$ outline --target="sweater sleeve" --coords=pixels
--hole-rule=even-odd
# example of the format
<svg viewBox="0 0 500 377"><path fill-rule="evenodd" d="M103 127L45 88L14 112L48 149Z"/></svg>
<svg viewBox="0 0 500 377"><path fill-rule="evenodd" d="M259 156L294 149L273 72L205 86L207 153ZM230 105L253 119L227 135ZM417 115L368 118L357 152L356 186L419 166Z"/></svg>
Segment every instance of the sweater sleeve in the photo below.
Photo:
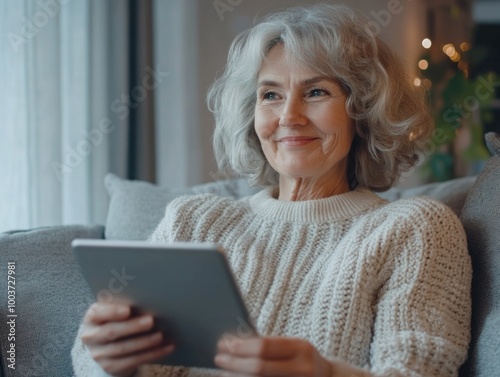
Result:
<svg viewBox="0 0 500 377"><path fill-rule="evenodd" d="M178 242L201 242L206 240L215 219L225 215L224 211L232 200L217 196L213 194L201 194L197 195L182 196L169 203L165 211L165 215L149 238L149 242L163 243Z"/></svg>
<svg viewBox="0 0 500 377"><path fill-rule="evenodd" d="M378 377L450 377L457 376L459 366L465 361L470 337L470 321L471 313L470 290L472 270L468 253L465 233L459 220L450 209L436 201L422 198L405 201L401 208L402 218L395 227L395 232L391 236L395 239L399 249L392 255L387 280L379 292L375 309L376 313L371 351L371 372Z"/></svg>
<svg viewBox="0 0 500 377"><path fill-rule="evenodd" d="M147 241L156 243L187 242L191 241L193 229L199 225L200 208L205 209L210 206L210 201L217 201L217 196L210 194L203 194L199 195L192 195L180 197L175 199L166 206L165 215Z"/></svg>
<svg viewBox="0 0 500 377"><path fill-rule="evenodd" d="M182 211L179 211L180 202L182 202L182 198L175 199L166 206L165 214L164 216L153 232L148 238L148 242L157 243L169 243L174 241L175 232L175 228L179 227L183 220L183 216L181 216Z"/></svg>
<svg viewBox="0 0 500 377"><path fill-rule="evenodd" d="M90 354L83 343L81 339L81 333L82 327L80 326L75 342L71 351L71 355L75 377L113 377L106 373L92 358Z"/></svg>

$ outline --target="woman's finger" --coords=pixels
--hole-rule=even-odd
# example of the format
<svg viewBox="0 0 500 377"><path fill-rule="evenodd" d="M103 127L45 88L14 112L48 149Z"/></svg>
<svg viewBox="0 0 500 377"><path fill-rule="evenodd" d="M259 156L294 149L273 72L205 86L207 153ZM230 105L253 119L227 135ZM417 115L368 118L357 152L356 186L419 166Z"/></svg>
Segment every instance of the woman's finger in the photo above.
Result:
<svg viewBox="0 0 500 377"><path fill-rule="evenodd" d="M151 363L173 352L175 348L175 346L171 344L169 345L155 348L141 353L137 353L123 358L107 358L99 362L101 368L109 374L114 375L122 374L127 371L131 371L135 370L144 364Z"/></svg>
<svg viewBox="0 0 500 377"><path fill-rule="evenodd" d="M145 315L120 322L110 322L102 324L98 326L88 326L83 329L81 336L83 343L87 345L105 344L131 335L143 333L152 329L154 320L151 315Z"/></svg>
<svg viewBox="0 0 500 377"><path fill-rule="evenodd" d="M223 371L219 373L220 377L255 377L251 375L238 373L226 371Z"/></svg>
<svg viewBox="0 0 500 377"><path fill-rule="evenodd" d="M252 374L261 376L272 375L271 373L276 371L272 365L270 368L270 363L258 358L250 357L237 357L227 354L218 354L215 358L215 363L217 366L235 374Z"/></svg>
<svg viewBox="0 0 500 377"><path fill-rule="evenodd" d="M216 365L225 370L235 374L265 376L294 376L309 375L306 370L307 366L303 363L299 363L298 359L267 360L256 357L239 357L226 354L218 354L215 359Z"/></svg>
<svg viewBox="0 0 500 377"><path fill-rule="evenodd" d="M96 345L90 349L91 356L97 361L107 358L125 357L133 353L144 351L152 348L161 344L163 340L163 334L160 332L156 332L149 334L140 336L106 344Z"/></svg>
<svg viewBox="0 0 500 377"><path fill-rule="evenodd" d="M308 376L319 375L315 372L324 369L321 358L314 347L308 341L299 338L277 337L255 337L253 338L237 340L230 344L218 343L218 353L215 359L215 364L225 370L234 373L263 376Z"/></svg>
<svg viewBox="0 0 500 377"><path fill-rule="evenodd" d="M131 309L129 305L123 304L116 304L102 303L96 302L91 305L87 311L84 317L83 322L86 324L93 324L95 325L111 321L119 321L123 320L127 318L131 315Z"/></svg>
<svg viewBox="0 0 500 377"><path fill-rule="evenodd" d="M271 359L275 359L290 358L296 356L297 352L300 352L309 345L308 342L298 338L280 337L254 337L246 339L242 339L228 340L222 339L217 343L219 353L228 353L234 356L259 357Z"/></svg>

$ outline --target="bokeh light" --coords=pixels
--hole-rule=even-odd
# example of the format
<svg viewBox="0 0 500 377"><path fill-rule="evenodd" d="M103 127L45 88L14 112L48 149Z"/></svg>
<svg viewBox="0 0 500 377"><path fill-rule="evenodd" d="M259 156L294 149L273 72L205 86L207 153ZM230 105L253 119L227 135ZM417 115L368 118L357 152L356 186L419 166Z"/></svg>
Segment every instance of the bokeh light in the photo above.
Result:
<svg viewBox="0 0 500 377"><path fill-rule="evenodd" d="M421 59L418 63L418 67L422 70L426 70L428 68L429 64L427 60L423 59Z"/></svg>
<svg viewBox="0 0 500 377"><path fill-rule="evenodd" d="M460 49L464 52L468 51L470 49L470 45L466 42L462 42L460 45Z"/></svg>
<svg viewBox="0 0 500 377"><path fill-rule="evenodd" d="M429 49L432 45L432 43L430 39L428 38L426 38L422 40L422 45L424 48Z"/></svg>
<svg viewBox="0 0 500 377"><path fill-rule="evenodd" d="M461 56L456 50L455 53L449 58L454 62L459 62L461 58Z"/></svg>
<svg viewBox="0 0 500 377"><path fill-rule="evenodd" d="M450 43L449 43L443 46L443 52L450 57L454 55L456 52L454 45Z"/></svg>

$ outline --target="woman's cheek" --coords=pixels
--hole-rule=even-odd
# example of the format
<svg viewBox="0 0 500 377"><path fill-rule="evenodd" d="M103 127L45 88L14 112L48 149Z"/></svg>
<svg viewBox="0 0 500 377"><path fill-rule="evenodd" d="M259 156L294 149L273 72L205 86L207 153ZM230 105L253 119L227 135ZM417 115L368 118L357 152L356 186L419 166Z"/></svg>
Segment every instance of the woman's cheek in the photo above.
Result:
<svg viewBox="0 0 500 377"><path fill-rule="evenodd" d="M276 130L279 120L273 113L272 109L268 108L262 108L257 110L255 114L255 129L257 134L262 141L270 138Z"/></svg>
<svg viewBox="0 0 500 377"><path fill-rule="evenodd" d="M271 127L267 127L262 130L262 139L266 141L271 141L268 139L270 139L274 132L274 129L270 128Z"/></svg>
<svg viewBox="0 0 500 377"><path fill-rule="evenodd" d="M256 118L256 124L255 129L257 134L259 138L262 142L266 141L271 137L275 130L275 127L272 127L272 126L261 121L259 122Z"/></svg>

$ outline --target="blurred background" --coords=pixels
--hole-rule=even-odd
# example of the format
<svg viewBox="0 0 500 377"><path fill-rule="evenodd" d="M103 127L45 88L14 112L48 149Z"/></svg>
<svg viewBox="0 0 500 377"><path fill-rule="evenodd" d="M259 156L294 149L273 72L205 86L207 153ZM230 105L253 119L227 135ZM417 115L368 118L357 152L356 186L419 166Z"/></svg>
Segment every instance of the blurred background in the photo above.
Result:
<svg viewBox="0 0 500 377"><path fill-rule="evenodd" d="M124 178L143 180L169 187L177 188L220 179L212 153L213 118L206 106L205 97L209 85L223 71L229 46L234 37L269 12L297 5L315 4L319 1L269 0L0 0L0 231L60 224L104 224L109 200L102 180L110 171ZM367 26L389 44L407 65L414 85L426 87L436 127L432 138L424 154L425 161L400 180L399 185L406 187L478 173L489 155L483 143L484 132L500 130L500 0L345 0L345 4L361 10L370 20Z"/></svg>

